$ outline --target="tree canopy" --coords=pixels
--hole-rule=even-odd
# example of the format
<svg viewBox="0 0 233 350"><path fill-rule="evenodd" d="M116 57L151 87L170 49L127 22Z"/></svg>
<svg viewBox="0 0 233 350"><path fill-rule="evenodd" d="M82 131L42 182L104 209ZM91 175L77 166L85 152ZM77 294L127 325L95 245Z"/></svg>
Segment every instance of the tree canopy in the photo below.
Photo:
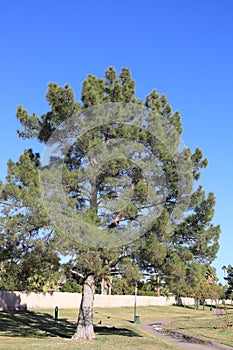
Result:
<svg viewBox="0 0 233 350"><path fill-rule="evenodd" d="M227 283L227 287L226 296L227 297L232 299L233 297L233 267L232 265L228 265L227 267L224 266L223 268L226 270L227 274L227 276L223 278L225 279Z"/></svg>
<svg viewBox="0 0 233 350"><path fill-rule="evenodd" d="M61 86L54 83L49 84L46 98L51 109L40 116L29 112L20 105L17 110L17 117L23 128L17 132L21 138L34 138L46 144L46 151L42 158L31 150L26 150L17 163L9 161L6 183L1 185L1 238L2 243L1 260L5 266L15 265L17 272L31 287L34 283L55 284L51 281L45 281L44 275L57 275L59 262L58 252L71 256L72 269L84 279L83 299L79 315L78 326L74 339L93 338L92 310L95 282L118 275L128 279L128 283L141 277L140 272L155 275L167 285L173 293L183 295L200 285L204 265L209 266L217 256L220 227L212 224L214 212L215 198L213 193L206 193L198 183L202 170L208 164L199 147L193 152L181 142L182 126L179 111L173 111L165 95L154 90L143 100L136 98L135 83L128 68L122 68L120 75L110 66L101 79L89 74L83 83L80 103L76 101L74 92L68 84ZM31 272L24 269L24 261L30 262ZM43 262L37 260L37 256L41 256Z"/></svg>

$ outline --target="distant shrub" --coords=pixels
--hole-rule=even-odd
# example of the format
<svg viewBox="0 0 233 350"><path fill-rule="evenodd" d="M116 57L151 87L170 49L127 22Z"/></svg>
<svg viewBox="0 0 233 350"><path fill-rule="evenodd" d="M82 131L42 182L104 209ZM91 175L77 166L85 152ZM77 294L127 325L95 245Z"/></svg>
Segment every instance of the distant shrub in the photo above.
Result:
<svg viewBox="0 0 233 350"><path fill-rule="evenodd" d="M115 295L133 295L134 293L134 286L130 286L125 278L118 278L114 280L113 279L112 288L112 294Z"/></svg>
<svg viewBox="0 0 233 350"><path fill-rule="evenodd" d="M61 289L61 292L80 293L82 293L82 286L76 282L71 280L65 283Z"/></svg>
<svg viewBox="0 0 233 350"><path fill-rule="evenodd" d="M157 296L157 293L153 291L138 290L138 293L136 293L140 296Z"/></svg>

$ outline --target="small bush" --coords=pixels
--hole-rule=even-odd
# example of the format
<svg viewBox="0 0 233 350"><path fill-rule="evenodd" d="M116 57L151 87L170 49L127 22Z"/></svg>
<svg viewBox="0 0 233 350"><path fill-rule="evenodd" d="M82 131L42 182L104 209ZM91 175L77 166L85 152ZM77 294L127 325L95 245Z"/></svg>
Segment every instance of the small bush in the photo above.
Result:
<svg viewBox="0 0 233 350"><path fill-rule="evenodd" d="M61 289L61 292L80 293L82 293L82 286L76 282L71 280L65 283Z"/></svg>
<svg viewBox="0 0 233 350"><path fill-rule="evenodd" d="M138 290L138 293L136 293L140 296L157 296L157 293L153 291Z"/></svg>

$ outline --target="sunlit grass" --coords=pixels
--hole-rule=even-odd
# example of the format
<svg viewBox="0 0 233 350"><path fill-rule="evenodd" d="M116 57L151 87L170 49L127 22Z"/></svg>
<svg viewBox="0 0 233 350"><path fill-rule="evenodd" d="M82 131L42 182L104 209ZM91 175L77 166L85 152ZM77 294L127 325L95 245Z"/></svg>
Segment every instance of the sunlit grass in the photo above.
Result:
<svg viewBox="0 0 233 350"><path fill-rule="evenodd" d="M225 328L229 319L229 324L233 326L233 307L228 306L228 320L225 315L217 316L215 312L215 309L210 312L203 312L203 314L198 316L198 318L192 317L186 317L182 320L178 320L174 322L170 322L169 327L178 331L186 333L210 340L228 345L233 346L233 327Z"/></svg>
<svg viewBox="0 0 233 350"><path fill-rule="evenodd" d="M127 350L135 349L136 350L146 349L150 350L154 349L161 350L177 349L172 346L140 330L137 325L132 323L133 316L132 313L132 308L117 308L112 309L95 309L94 315L96 326L95 331L96 335L96 339L91 342L74 343L69 340L76 329L77 310L59 310L59 319L58 326L55 325L54 318L54 310L41 310L13 312L0 312L0 349L8 350L23 350L48 349L53 350L57 349L68 350L78 349L91 350L106 350L123 348ZM146 308L139 311L146 313ZM151 315L154 310L149 310Z"/></svg>
<svg viewBox="0 0 233 350"><path fill-rule="evenodd" d="M46 349L53 350L57 349L68 350L78 349L91 350L102 350L121 349L132 350L153 349L160 350L179 349L174 345L169 344L161 340L156 337L146 333L133 323L133 319L134 315L133 308L95 308L94 312L94 316L96 339L91 342L76 343L69 341L75 330L78 310L68 310L60 309L58 327L54 322L54 310L41 310L9 312L0 312L0 350L26 350ZM233 346L233 329L214 329L214 326L225 326L225 316L218 317L213 315L214 309L212 312L208 307L206 310L171 306L173 307L137 307L137 315L140 315L141 322L146 322L160 320L172 320L169 325L172 328L185 333L224 343ZM233 324L233 308L229 307L229 320Z"/></svg>

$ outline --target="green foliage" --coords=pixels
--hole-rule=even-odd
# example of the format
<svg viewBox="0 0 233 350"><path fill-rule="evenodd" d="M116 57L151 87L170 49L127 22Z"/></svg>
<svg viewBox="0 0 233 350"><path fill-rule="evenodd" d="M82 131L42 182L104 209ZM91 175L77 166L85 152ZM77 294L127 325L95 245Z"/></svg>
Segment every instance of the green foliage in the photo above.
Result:
<svg viewBox="0 0 233 350"><path fill-rule="evenodd" d="M129 285L135 284L135 282L139 281L142 276L139 271L139 267L137 264L133 263L132 259L129 257L123 258L119 265L119 268L121 272L122 277L126 280Z"/></svg>
<svg viewBox="0 0 233 350"><path fill-rule="evenodd" d="M0 288L3 290L18 290L37 291L56 290L59 277L59 259L55 249L54 232L49 223L43 204L40 199L39 178L39 170L40 158L38 154L34 154L31 150L25 150L24 154L20 158L15 164L11 159L8 163L8 173L6 179L6 183L2 185L0 198L2 207L2 211L0 223L0 241L1 245L0 262Z"/></svg>
<svg viewBox="0 0 233 350"><path fill-rule="evenodd" d="M229 265L226 267L227 277L224 277L224 279L225 279L227 283L227 287L226 296L232 299L233 291L233 266L231 265Z"/></svg>
<svg viewBox="0 0 233 350"><path fill-rule="evenodd" d="M135 83L128 68L123 68L118 75L112 66L105 71L104 78L99 78L89 74L83 83L81 98L82 104L75 101L75 94L67 83L63 88L54 83L49 84L46 97L50 110L41 116L31 115L20 105L17 110L17 117L23 128L18 133L21 138L35 138L40 141L46 143L53 132L59 125L81 110L105 103L121 102L139 106L144 104L148 111L156 112L164 123L173 127L166 139L171 141L171 153L159 139L141 127L132 127L123 123L111 123L92 128L81 136L72 146L66 155L63 170L63 186L69 205L81 213L86 223L90 223L94 228L104 225L116 231L136 222L140 224L140 216L143 211L150 210L149 196L150 190L146 177L146 172L156 181L158 189L158 203L162 197L161 193L165 193L163 209L153 226L143 237L136 242L116 248L92 248L76 243L64 232L57 232L49 221L40 198L39 180L40 164L40 156L27 149L16 164L9 160L6 184L0 184L0 196L2 207L2 215L0 220L1 246L0 259L3 263L1 282L8 274L9 288L15 287L15 271L20 271L27 284L24 288L39 289L52 283L46 276L54 276L53 281L57 280L58 260L55 252L59 249L62 254L72 254L71 264L73 269L85 275L91 272L99 279L118 272L122 278L114 281L113 290L126 294L132 290L134 282L140 279L140 271L153 273L163 280L172 292L181 295L197 291L203 277L203 266L208 265L215 259L219 246L220 227L213 225L215 198L213 193L206 194L201 186L195 186L189 206L181 219L176 221L176 228L171 232L167 229L173 210L179 202L185 199L185 184L190 181L188 169L183 169L182 180L184 194L179 197L181 191L178 187L179 177L174 159L191 158L191 172L195 181L200 179L201 172L207 165L207 159L203 157L202 151L198 148L192 153L188 148L179 153L180 136L182 132L181 118L178 111L173 111L165 95L160 95L155 89L146 97L144 102L135 97ZM96 177L95 170L90 170L88 174L89 183L85 187L81 177L87 163L94 166L99 161L89 154L93 147L100 147L121 138L138 143L137 155L139 159L149 153L158 160L153 169L146 169L144 174L134 163L133 159L122 157L121 147L118 148L118 157L108 160ZM111 211L105 202L115 201L123 191L129 189L133 190L132 199L127 206ZM51 166L59 160L55 157L51 161ZM157 132L164 133L158 123ZM118 184L123 177L125 180L124 184ZM25 269L30 262L32 269ZM61 131L60 137L65 138ZM12 277L10 272L12 266Z"/></svg>
<svg viewBox="0 0 233 350"><path fill-rule="evenodd" d="M213 193L209 193L207 197L200 186L193 195L193 201L191 204L190 208L192 211L183 221L177 228L174 234L173 238L174 244L179 244L179 246L188 246L192 254L195 261L206 264L210 264L216 257L219 247L218 242L221 230L219 225L215 226L212 223L214 212L215 198Z"/></svg>
<svg viewBox="0 0 233 350"><path fill-rule="evenodd" d="M197 299L203 301L206 299L210 299L214 301L218 300L224 296L224 291L222 286L217 284L218 283L209 283L208 281L204 280L203 280L200 285L200 287L196 294Z"/></svg>
<svg viewBox="0 0 233 350"><path fill-rule="evenodd" d="M133 283L129 284L127 280L128 279L122 278L115 278L117 279L113 279L112 288L112 294L123 295L133 295L135 290Z"/></svg>
<svg viewBox="0 0 233 350"><path fill-rule="evenodd" d="M62 286L61 291L62 292L79 293L82 293L82 286L75 281L71 280L68 281Z"/></svg>
<svg viewBox="0 0 233 350"><path fill-rule="evenodd" d="M139 289L137 295L142 296L158 296L156 292L155 291L147 290Z"/></svg>

